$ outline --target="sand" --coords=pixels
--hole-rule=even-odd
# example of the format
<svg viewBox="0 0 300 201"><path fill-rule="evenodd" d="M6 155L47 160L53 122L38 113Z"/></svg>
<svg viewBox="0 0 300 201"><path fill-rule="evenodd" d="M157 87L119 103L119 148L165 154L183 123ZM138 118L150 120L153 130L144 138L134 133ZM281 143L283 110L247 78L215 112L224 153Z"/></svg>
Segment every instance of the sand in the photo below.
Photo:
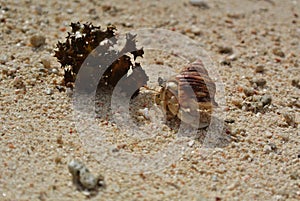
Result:
<svg viewBox="0 0 300 201"><path fill-rule="evenodd" d="M23 0L19 1L0 1L0 43L1 47L0 64L0 112L1 123L0 130L0 200L10 201L39 200L300 200L300 194L300 92L299 85L300 65L299 61L300 49L300 2L296 0L283 1L267 0L207 0L204 7L193 6L187 0L159 1L126 0L122 1L36 1ZM99 115L96 119L92 119L93 127L75 114L70 90L60 92L57 87L63 78L63 73L59 63L54 56L54 50L58 41L64 41L71 22L91 22L104 28L109 24L114 24L120 33L148 28L163 29L179 34L182 38L187 37L201 46L207 53L214 63L212 76L217 75L217 82L224 91L219 93L219 100L224 100L221 109L220 123L226 122L221 134L212 135L212 140L220 140L210 147L211 143L192 137L176 142L176 130L160 121L151 119L143 111L153 108L151 102L151 93L144 89L134 102L132 110L141 112L133 118L142 136L135 135L122 122L118 125L112 120L118 121L118 117L123 115L122 110L109 114L101 102L107 103L105 96L100 94ZM100 174L104 176L106 187L100 188L97 194L89 198L72 183L72 178L67 166L72 159L81 160L95 175ZM175 53L162 53L156 50L146 52L141 64L146 68L151 64L152 78L162 73L165 68L176 73L181 69L183 60L178 58ZM171 50L181 47L170 42L171 38L165 42ZM262 98L267 95L273 100L263 103ZM206 136L207 130L201 130L199 134ZM198 52L187 52L192 56ZM82 105L91 103L84 100ZM187 41L177 40L181 44ZM155 87L155 82L151 82L151 86Z"/></svg>

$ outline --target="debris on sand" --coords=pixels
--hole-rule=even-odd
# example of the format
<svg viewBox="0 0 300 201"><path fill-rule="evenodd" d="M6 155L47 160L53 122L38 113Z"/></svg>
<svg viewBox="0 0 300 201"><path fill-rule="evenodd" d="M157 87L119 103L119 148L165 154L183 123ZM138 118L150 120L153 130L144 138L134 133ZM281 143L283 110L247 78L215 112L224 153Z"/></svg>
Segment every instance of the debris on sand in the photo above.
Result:
<svg viewBox="0 0 300 201"><path fill-rule="evenodd" d="M46 44L46 38L44 36L40 35L35 35L30 38L30 43L33 47L37 48Z"/></svg>
<svg viewBox="0 0 300 201"><path fill-rule="evenodd" d="M104 178L102 175L94 176L85 165L81 162L77 160L73 160L69 162L68 167L69 172L72 174L73 180L73 184L76 185L77 189L81 191L86 195L88 196L92 196L96 195L100 187L105 187Z"/></svg>
<svg viewBox="0 0 300 201"><path fill-rule="evenodd" d="M85 65L85 69L81 74L79 81L76 83L84 83L83 90L91 90L92 85L99 82L98 86L110 86L115 87L119 81L123 81L121 85L123 90L129 89L137 89L134 94L135 96L139 92L139 88L147 84L148 78L140 63L136 62L137 57L143 57L144 52L142 48L138 49L136 46L136 35L128 33L126 35L126 40L125 44L121 50L116 49L116 47L120 42L118 39L115 26L109 25L104 32L100 26L95 26L90 23L82 24L78 22L70 25L72 29L68 34L65 42L58 42L54 57L55 55L64 70L64 85L72 89L78 74L81 67ZM88 65L84 63L88 56L89 60ZM127 74L130 70L132 72L129 77ZM102 75L100 80L98 76Z"/></svg>

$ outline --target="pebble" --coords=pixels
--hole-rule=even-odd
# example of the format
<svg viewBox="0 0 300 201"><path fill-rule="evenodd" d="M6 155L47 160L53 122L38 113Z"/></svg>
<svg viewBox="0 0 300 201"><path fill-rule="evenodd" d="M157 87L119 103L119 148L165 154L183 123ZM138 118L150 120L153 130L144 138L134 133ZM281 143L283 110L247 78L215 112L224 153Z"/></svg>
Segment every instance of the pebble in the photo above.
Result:
<svg viewBox="0 0 300 201"><path fill-rule="evenodd" d="M295 120L295 114L293 113L285 112L284 111L283 116L287 124L292 127L296 128L297 126L297 124Z"/></svg>
<svg viewBox="0 0 300 201"><path fill-rule="evenodd" d="M240 19L245 18L245 14L243 13L227 13L227 17L234 19Z"/></svg>
<svg viewBox="0 0 300 201"><path fill-rule="evenodd" d="M193 140L192 140L188 142L188 146L191 147L193 146L195 141Z"/></svg>
<svg viewBox="0 0 300 201"><path fill-rule="evenodd" d="M229 190L232 190L236 188L238 186L238 182L235 182L227 186L228 191Z"/></svg>
<svg viewBox="0 0 300 201"><path fill-rule="evenodd" d="M264 66L263 65L260 65L256 66L255 72L258 73L263 73L264 71Z"/></svg>
<svg viewBox="0 0 300 201"><path fill-rule="evenodd" d="M63 92L67 90L62 86L58 85L57 84L56 88L59 92Z"/></svg>
<svg viewBox="0 0 300 201"><path fill-rule="evenodd" d="M13 81L13 86L18 89L22 89L26 88L26 87L23 81L22 77L15 77Z"/></svg>
<svg viewBox="0 0 300 201"><path fill-rule="evenodd" d="M288 142L289 140L289 134L283 133L279 133L279 135L278 135L284 142Z"/></svg>
<svg viewBox="0 0 300 201"><path fill-rule="evenodd" d="M218 179L217 175L212 175L212 180L213 182L217 182L218 180Z"/></svg>
<svg viewBox="0 0 300 201"><path fill-rule="evenodd" d="M227 118L226 120L225 118L225 122L231 124L235 122L235 120L231 118Z"/></svg>
<svg viewBox="0 0 300 201"><path fill-rule="evenodd" d="M30 79L28 79L27 78L26 83L32 86L34 86L36 83L36 79L34 78Z"/></svg>
<svg viewBox="0 0 300 201"><path fill-rule="evenodd" d="M261 101L261 102L263 105L264 106L271 104L272 100L272 99L271 95L266 94L262 96Z"/></svg>
<svg viewBox="0 0 300 201"><path fill-rule="evenodd" d="M300 179L300 175L296 172L294 172L290 174L290 178L294 180Z"/></svg>
<svg viewBox="0 0 300 201"><path fill-rule="evenodd" d="M262 97L258 95L254 95L252 98L252 101L255 102L260 102L260 101Z"/></svg>
<svg viewBox="0 0 300 201"><path fill-rule="evenodd" d="M17 68L13 68L7 69L3 68L5 69L2 69L2 74L7 75L5 76L15 77L16 71L17 73Z"/></svg>
<svg viewBox="0 0 300 201"><path fill-rule="evenodd" d="M247 111L251 111L255 113L257 113L264 109L264 106L271 104L272 100L271 96L267 94L266 94L262 96L258 95L249 96L245 98L245 99L242 103L242 110ZM247 95L247 92L246 93Z"/></svg>
<svg viewBox="0 0 300 201"><path fill-rule="evenodd" d="M79 180L82 186L90 190L91 189L95 188L96 187L98 182L97 179L87 168L84 167L79 170Z"/></svg>
<svg viewBox="0 0 300 201"><path fill-rule="evenodd" d="M53 94L53 90L50 88L49 88L45 89L46 96L47 95L52 95Z"/></svg>
<svg viewBox="0 0 300 201"><path fill-rule="evenodd" d="M3 65L8 61L8 57L6 55L2 55L0 58L0 64L4 64Z"/></svg>
<svg viewBox="0 0 300 201"><path fill-rule="evenodd" d="M232 99L232 104L241 109L242 107L242 102L243 102L242 98L236 98Z"/></svg>
<svg viewBox="0 0 300 201"><path fill-rule="evenodd" d="M62 135L59 135L56 140L57 143L61 145L63 144L63 142Z"/></svg>
<svg viewBox="0 0 300 201"><path fill-rule="evenodd" d="M273 136L272 132L268 131L265 132L265 137L267 138L271 138Z"/></svg>
<svg viewBox="0 0 300 201"><path fill-rule="evenodd" d="M246 135L246 130L245 129L237 128L232 130L232 135L235 136L240 135L245 137Z"/></svg>
<svg viewBox="0 0 300 201"><path fill-rule="evenodd" d="M253 96L255 92L253 88L245 87L244 86L243 91L246 96Z"/></svg>
<svg viewBox="0 0 300 201"><path fill-rule="evenodd" d="M228 56L227 55L226 60L233 61L237 60L238 56L237 54L232 54Z"/></svg>
<svg viewBox="0 0 300 201"><path fill-rule="evenodd" d="M253 78L252 81L249 81L253 84L256 84L256 86L263 87L265 84L266 86L267 81L263 78Z"/></svg>
<svg viewBox="0 0 300 201"><path fill-rule="evenodd" d="M272 150L272 149L270 145L265 145L263 148L263 152L267 154L273 151Z"/></svg>
<svg viewBox="0 0 300 201"><path fill-rule="evenodd" d="M42 15L43 13L43 8L39 5L35 6L33 6L32 9L33 12L38 15Z"/></svg>
<svg viewBox="0 0 300 201"><path fill-rule="evenodd" d="M58 74L59 72L57 68L52 68L50 72L54 74Z"/></svg>
<svg viewBox="0 0 300 201"><path fill-rule="evenodd" d="M79 171L85 167L84 164L76 160L73 160L69 162L68 167L69 172L75 177L76 177L80 176L78 175L78 171Z"/></svg>
<svg viewBox="0 0 300 201"><path fill-rule="evenodd" d="M73 179L73 183L77 186L79 190L86 191L87 195L89 195L94 192L98 190L99 187L104 187L104 177L101 175L97 176L97 177L92 174L81 161L73 160L69 162L68 167L69 172L72 174Z"/></svg>
<svg viewBox="0 0 300 201"><path fill-rule="evenodd" d="M69 9L66 10L68 14L73 14L74 11L73 10L69 8Z"/></svg>
<svg viewBox="0 0 300 201"><path fill-rule="evenodd" d="M300 88L300 79L293 79L291 83L292 85L293 86L298 88L299 90Z"/></svg>
<svg viewBox="0 0 300 201"><path fill-rule="evenodd" d="M40 71L38 72L45 73L48 71L46 68L42 67L38 69Z"/></svg>
<svg viewBox="0 0 300 201"><path fill-rule="evenodd" d="M44 68L50 69L49 68L51 67L51 63L49 59L46 58L42 58L41 61L42 65L43 63Z"/></svg>
<svg viewBox="0 0 300 201"><path fill-rule="evenodd" d="M229 59L225 58L221 59L219 63L222 65L226 66L230 66L231 68L231 61Z"/></svg>
<svg viewBox="0 0 300 201"><path fill-rule="evenodd" d="M24 88L22 89L17 89L15 90L15 94L18 95L26 94L26 89ZM18 99L22 98L21 97L20 95Z"/></svg>
<svg viewBox="0 0 300 201"><path fill-rule="evenodd" d="M125 27L130 28L134 26L133 23L127 22L122 23L120 24Z"/></svg>
<svg viewBox="0 0 300 201"><path fill-rule="evenodd" d="M232 54L233 52L233 48L228 46L219 46L219 48L218 52L221 54Z"/></svg>
<svg viewBox="0 0 300 201"><path fill-rule="evenodd" d="M273 143L269 143L269 145L274 152L275 150L276 152L277 148L276 144Z"/></svg>
<svg viewBox="0 0 300 201"><path fill-rule="evenodd" d="M175 26L180 23L178 22L180 21L178 21L174 19L173 19L169 21L168 20L168 25L171 26Z"/></svg>
<svg viewBox="0 0 300 201"><path fill-rule="evenodd" d="M192 26L190 31L195 35L197 35L197 36L202 34L202 32L200 28L196 26L192 25L194 26Z"/></svg>
<svg viewBox="0 0 300 201"><path fill-rule="evenodd" d="M40 35L35 35L30 38L30 42L32 46L37 48L38 47L43 46L41 45L45 45L46 41L46 38L44 36Z"/></svg>
<svg viewBox="0 0 300 201"><path fill-rule="evenodd" d="M273 52L274 55L281 57L285 57L285 55L283 51L279 48L274 48L272 52Z"/></svg>
<svg viewBox="0 0 300 201"><path fill-rule="evenodd" d="M192 6L196 6L204 9L208 9L209 7L206 1L202 0L190 0L189 2Z"/></svg>

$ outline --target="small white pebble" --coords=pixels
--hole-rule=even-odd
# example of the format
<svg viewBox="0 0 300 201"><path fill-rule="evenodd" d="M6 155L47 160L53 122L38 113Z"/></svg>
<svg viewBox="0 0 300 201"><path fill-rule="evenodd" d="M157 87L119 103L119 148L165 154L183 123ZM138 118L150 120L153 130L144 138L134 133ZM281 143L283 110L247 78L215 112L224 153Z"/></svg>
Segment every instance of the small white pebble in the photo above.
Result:
<svg viewBox="0 0 300 201"><path fill-rule="evenodd" d="M265 145L263 149L264 153L268 154L269 153L273 150L272 149L270 145Z"/></svg>
<svg viewBox="0 0 300 201"><path fill-rule="evenodd" d="M198 26L193 25L191 28L191 32L196 35L201 35L202 31Z"/></svg>
<svg viewBox="0 0 300 201"><path fill-rule="evenodd" d="M67 13L69 14L73 14L74 11L73 10L69 8L68 10L67 8Z"/></svg>
<svg viewBox="0 0 300 201"><path fill-rule="evenodd" d="M213 175L212 177L212 181L217 182L218 180L218 179L217 175Z"/></svg>
<svg viewBox="0 0 300 201"><path fill-rule="evenodd" d="M53 94L53 90L49 88L48 87L45 91L46 94L48 95L52 95Z"/></svg>
<svg viewBox="0 0 300 201"><path fill-rule="evenodd" d="M188 146L191 147L194 145L194 140L192 140L188 142Z"/></svg>
<svg viewBox="0 0 300 201"><path fill-rule="evenodd" d="M148 108L144 108L143 111L143 116L147 119L151 118L149 116L149 112Z"/></svg>
<svg viewBox="0 0 300 201"><path fill-rule="evenodd" d="M86 167L79 169L79 178L80 178L79 180L83 187L85 187L87 189L92 189L96 187L98 182L97 178L92 174L90 172Z"/></svg>
<svg viewBox="0 0 300 201"><path fill-rule="evenodd" d="M227 58L228 60L235 61L236 60L238 56L235 54L231 54L233 55L229 55Z"/></svg>
<svg viewBox="0 0 300 201"><path fill-rule="evenodd" d="M6 55L2 55L0 58L0 64L4 64L8 61L8 57Z"/></svg>
<svg viewBox="0 0 300 201"><path fill-rule="evenodd" d="M235 182L227 186L228 191L229 190L232 190L236 188L237 187L237 183Z"/></svg>
<svg viewBox="0 0 300 201"><path fill-rule="evenodd" d="M52 70L51 68L51 73L56 74L58 74L59 71L55 68L53 68Z"/></svg>
<svg viewBox="0 0 300 201"><path fill-rule="evenodd" d="M273 135L270 131L266 131L265 135L267 138L271 138Z"/></svg>

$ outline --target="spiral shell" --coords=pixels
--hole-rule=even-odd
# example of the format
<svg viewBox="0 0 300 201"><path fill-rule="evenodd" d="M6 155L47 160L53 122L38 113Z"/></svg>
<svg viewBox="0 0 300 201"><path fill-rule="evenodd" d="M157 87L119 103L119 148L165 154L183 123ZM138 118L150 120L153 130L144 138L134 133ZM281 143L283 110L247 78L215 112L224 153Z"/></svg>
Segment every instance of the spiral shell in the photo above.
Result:
<svg viewBox="0 0 300 201"><path fill-rule="evenodd" d="M208 73L203 64L202 61L199 60L183 68L178 75L174 76L163 84L161 89L159 93L156 97L155 102L159 105L161 105L164 112L168 120L177 117L182 121L194 127L199 128L203 128L208 126L210 122L213 108L218 105L214 99L216 90L216 86L212 79L209 77Z"/></svg>

